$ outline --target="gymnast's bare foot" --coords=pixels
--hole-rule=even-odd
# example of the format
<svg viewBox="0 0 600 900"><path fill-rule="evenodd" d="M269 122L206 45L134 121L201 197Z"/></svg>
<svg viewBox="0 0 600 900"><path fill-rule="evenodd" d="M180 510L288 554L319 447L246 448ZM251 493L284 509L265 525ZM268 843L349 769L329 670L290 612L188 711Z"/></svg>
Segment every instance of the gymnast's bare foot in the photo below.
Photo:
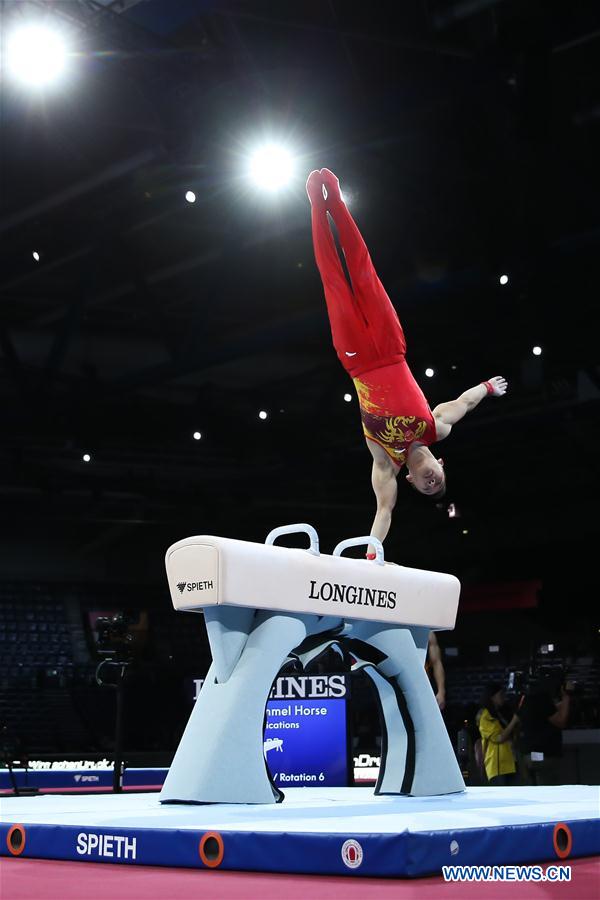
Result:
<svg viewBox="0 0 600 900"><path fill-rule="evenodd" d="M311 204L318 206L324 206L323 183L321 172L318 170L313 170L309 175L306 184L306 188Z"/></svg>
<svg viewBox="0 0 600 900"><path fill-rule="evenodd" d="M342 200L341 195L339 179L337 177L332 171L324 167L320 172L321 179L327 193L327 200Z"/></svg>

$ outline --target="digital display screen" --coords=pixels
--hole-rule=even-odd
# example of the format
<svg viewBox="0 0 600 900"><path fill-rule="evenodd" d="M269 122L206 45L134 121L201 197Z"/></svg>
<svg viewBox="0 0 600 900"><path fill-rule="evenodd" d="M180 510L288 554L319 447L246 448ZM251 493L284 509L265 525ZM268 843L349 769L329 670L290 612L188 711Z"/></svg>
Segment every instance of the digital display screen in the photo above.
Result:
<svg viewBox="0 0 600 900"><path fill-rule="evenodd" d="M264 737L264 747L265 757L275 785L283 790L287 787L306 786L348 786L347 751L346 702L344 698L330 699L305 699L271 700L267 703Z"/></svg>

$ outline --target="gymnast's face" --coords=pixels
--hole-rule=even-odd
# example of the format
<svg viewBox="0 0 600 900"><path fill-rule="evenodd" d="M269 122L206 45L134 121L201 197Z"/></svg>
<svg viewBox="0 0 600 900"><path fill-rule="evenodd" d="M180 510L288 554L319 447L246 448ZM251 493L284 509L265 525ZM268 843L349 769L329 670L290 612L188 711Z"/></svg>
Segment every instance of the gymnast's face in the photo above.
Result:
<svg viewBox="0 0 600 900"><path fill-rule="evenodd" d="M406 477L408 482L417 490L422 494L430 496L439 492L445 485L445 476L442 459L435 459L432 454L429 454L416 468L412 468L410 472Z"/></svg>

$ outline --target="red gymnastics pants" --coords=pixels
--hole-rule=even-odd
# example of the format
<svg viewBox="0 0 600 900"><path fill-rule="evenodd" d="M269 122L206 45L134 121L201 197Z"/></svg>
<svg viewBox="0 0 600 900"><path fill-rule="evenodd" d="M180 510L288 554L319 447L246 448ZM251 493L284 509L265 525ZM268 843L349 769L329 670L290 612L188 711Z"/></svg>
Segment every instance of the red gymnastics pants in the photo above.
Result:
<svg viewBox="0 0 600 900"><path fill-rule="evenodd" d="M334 347L343 366L353 378L366 372L404 360L406 345L404 334L396 312L375 270L363 239L343 200L335 195L335 191L328 186L328 200L312 199L312 231L315 256L324 289ZM348 284L335 244L327 216L328 210L337 228L351 281L352 287Z"/></svg>

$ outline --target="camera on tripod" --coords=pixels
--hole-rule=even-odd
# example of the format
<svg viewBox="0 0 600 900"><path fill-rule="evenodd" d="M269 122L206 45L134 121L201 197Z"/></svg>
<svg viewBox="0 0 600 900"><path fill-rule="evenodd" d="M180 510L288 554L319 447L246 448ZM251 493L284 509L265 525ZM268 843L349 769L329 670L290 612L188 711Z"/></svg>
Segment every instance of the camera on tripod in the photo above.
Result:
<svg viewBox="0 0 600 900"><path fill-rule="evenodd" d="M124 683L134 659L136 643L131 627L139 623L140 613L125 611L109 616L98 616L92 626L96 634L96 652L102 658L96 669L95 679L99 687L113 689L116 696L113 785L113 792L121 792L124 767L123 752L123 725Z"/></svg>

